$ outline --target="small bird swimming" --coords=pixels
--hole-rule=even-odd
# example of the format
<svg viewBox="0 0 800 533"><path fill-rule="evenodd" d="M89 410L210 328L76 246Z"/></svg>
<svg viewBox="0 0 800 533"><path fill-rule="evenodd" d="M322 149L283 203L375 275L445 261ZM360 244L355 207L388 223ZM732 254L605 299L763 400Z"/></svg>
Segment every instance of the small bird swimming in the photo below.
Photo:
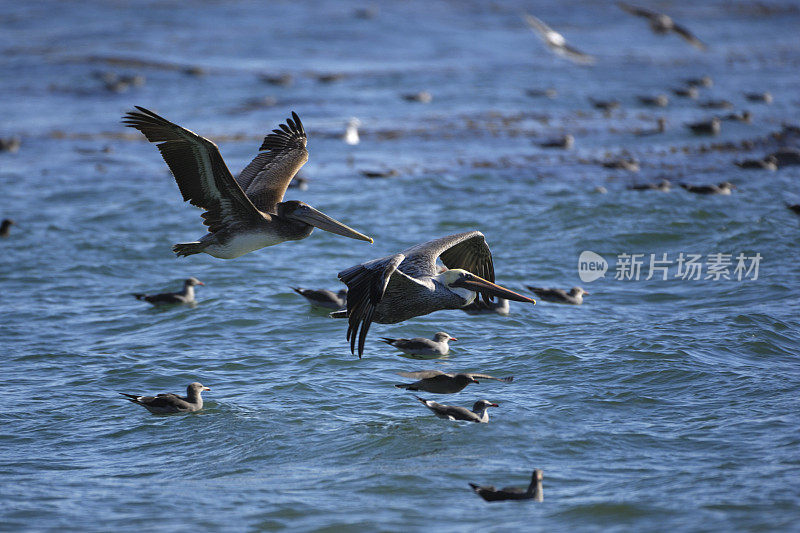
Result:
<svg viewBox="0 0 800 533"><path fill-rule="evenodd" d="M533 499L536 501L543 501L543 489L542 487L543 473L542 469L535 469L533 473L531 482L527 489L516 487L506 487L501 489L497 489L493 486L480 486L473 483L469 483L475 493L482 497L487 502L510 500L520 500Z"/></svg>
<svg viewBox="0 0 800 533"><path fill-rule="evenodd" d="M380 340L390 345L411 356L419 356L434 357L446 355L449 351L449 341L457 341L457 339L444 332L437 332L432 339L420 337L411 339L401 338L396 339L383 337Z"/></svg>
<svg viewBox="0 0 800 533"><path fill-rule="evenodd" d="M800 215L800 204L793 204L785 203L786 207L794 213L798 215Z"/></svg>
<svg viewBox="0 0 800 533"><path fill-rule="evenodd" d="M411 102L415 102L427 104L432 102L434 96L428 91L421 91L414 93L409 93L401 95L404 100Z"/></svg>
<svg viewBox="0 0 800 533"><path fill-rule="evenodd" d="M528 288L543 300L555 303L559 303L577 305L581 305L583 302L583 294L587 295L591 294L580 287L574 287L568 292L562 289L541 288L541 287L528 286Z"/></svg>
<svg viewBox="0 0 800 533"><path fill-rule="evenodd" d="M336 293L332 291L324 289L316 290L292 287L293 291L302 296L313 306L337 310L344 308L346 305L347 289L343 289Z"/></svg>
<svg viewBox="0 0 800 533"><path fill-rule="evenodd" d="M721 130L721 123L720 118L714 117L709 120L686 124L686 127L690 129L695 135L718 135Z"/></svg>
<svg viewBox="0 0 800 533"><path fill-rule="evenodd" d="M730 121L734 121L746 123L751 123L753 115L750 111L739 111L741 112L730 113L722 117L722 120Z"/></svg>
<svg viewBox="0 0 800 533"><path fill-rule="evenodd" d="M755 92L745 93L744 95L747 100L751 102L770 104L773 102L773 97L770 92L767 91L763 92Z"/></svg>
<svg viewBox="0 0 800 533"><path fill-rule="evenodd" d="M218 258L232 259L261 248L292 240L305 239L316 228L347 237L372 243L371 238L356 231L302 202L296 201L282 201L286 190L296 173L308 160L306 133L296 113L277 129L265 137L258 154L235 179L227 167L216 145L211 141L173 123L142 107L136 106L137 111L128 112L122 120L125 125L140 130L150 142L154 142L171 171L185 200L205 210L201 216L208 227L208 233L196 241L176 244L172 250L179 256L206 253Z"/></svg>
<svg viewBox="0 0 800 533"><path fill-rule="evenodd" d="M760 169L764 170L775 171L778 169L777 160L773 155L769 155L759 159L748 159L734 162L735 165L744 169Z"/></svg>
<svg viewBox="0 0 800 533"><path fill-rule="evenodd" d="M141 396L124 393L119 393L133 403L144 407L153 414L166 414L186 412L194 412L203 408L203 400L201 395L202 391L212 390L198 382L193 382L187 386L187 395L185 397L170 393L163 393L156 396Z"/></svg>
<svg viewBox="0 0 800 533"><path fill-rule="evenodd" d="M699 89L695 86L684 87L676 88L672 89L673 94L680 97L693 99L697 99L699 96Z"/></svg>
<svg viewBox="0 0 800 533"><path fill-rule="evenodd" d="M572 134L567 134L558 138L539 143L539 146L545 148L552 148L569 149L573 147L574 143L574 138Z"/></svg>
<svg viewBox="0 0 800 533"><path fill-rule="evenodd" d="M16 225L15 221L11 219L5 218L0 223L0 237L4 238L9 237L10 233L10 228L12 225Z"/></svg>
<svg viewBox="0 0 800 533"><path fill-rule="evenodd" d="M639 172L640 168L639 162L635 158L631 158L619 157L621 158L605 161L601 163L604 168L624 170L631 172Z"/></svg>
<svg viewBox="0 0 800 533"><path fill-rule="evenodd" d="M501 378L496 378L485 374L473 373L447 373L437 370L425 370L427 371L407 372L398 372L399 375L418 380L417 382L406 384L396 384L395 387L412 391L420 391L438 394L447 394L459 392L471 383L481 383L477 380L494 380L510 384L513 380L513 376Z"/></svg>
<svg viewBox="0 0 800 533"><path fill-rule="evenodd" d="M693 185L682 183L679 185L689 192L697 194L712 195L710 194L730 195L736 186L729 182L725 181L720 183L717 185Z"/></svg>
<svg viewBox="0 0 800 533"><path fill-rule="evenodd" d="M637 96L638 101L642 104L647 106L660 107L664 107L668 106L669 102L669 97L664 94L659 94L655 96Z"/></svg>
<svg viewBox="0 0 800 533"><path fill-rule="evenodd" d="M415 396L421 403L427 407L439 418L453 420L463 420L478 423L488 423L489 419L488 411L488 407L498 407L498 404L490 402L486 400L480 400L475 403L471 411L461 406L453 406L441 404Z"/></svg>
<svg viewBox="0 0 800 533"><path fill-rule="evenodd" d="M727 100L721 99L715 100L708 100L698 103L699 107L707 109L729 109L734 107L733 103Z"/></svg>
<svg viewBox="0 0 800 533"><path fill-rule="evenodd" d="M664 192L669 192L671 189L671 181L664 179L656 183L635 184L628 187L629 190L656 190Z"/></svg>
<svg viewBox="0 0 800 533"><path fill-rule="evenodd" d="M588 54L582 52L567 44L564 36L551 28L541 20L524 12L523 17L527 24L535 31L550 50L560 56L579 64L587 65L595 63L595 58Z"/></svg>
<svg viewBox="0 0 800 533"><path fill-rule="evenodd" d="M690 44L696 48L703 51L707 50L707 46L695 36L685 28L675 23L673 19L667 15L630 5L623 2L617 2L618 6L625 11L636 16L644 18L648 20L652 31L657 34L666 34L671 32L675 33L684 39Z"/></svg>
<svg viewBox="0 0 800 533"><path fill-rule="evenodd" d="M154 306L184 304L196 304L194 287L198 285L206 285L193 276L184 281L183 291L171 293L164 293L152 295L141 293L134 293L133 296L138 300L146 301Z"/></svg>
<svg viewBox="0 0 800 533"><path fill-rule="evenodd" d="M709 75L704 75L698 78L688 78L683 80L684 84L690 87L704 87L709 88L713 86L713 80Z"/></svg>

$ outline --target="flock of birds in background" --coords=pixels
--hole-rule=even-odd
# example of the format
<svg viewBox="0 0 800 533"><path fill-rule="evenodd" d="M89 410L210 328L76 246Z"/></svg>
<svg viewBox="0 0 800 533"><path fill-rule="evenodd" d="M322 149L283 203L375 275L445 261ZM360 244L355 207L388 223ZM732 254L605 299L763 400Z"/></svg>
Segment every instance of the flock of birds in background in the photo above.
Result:
<svg viewBox="0 0 800 533"><path fill-rule="evenodd" d="M282 200L291 183L302 190L307 184L295 174L308 161L307 136L297 113L267 135L255 158L235 177L227 167L214 143L146 109L138 106L123 117L123 123L142 132L157 147L176 180L184 200L203 210L201 217L208 230L200 239L174 245L173 250L179 257L202 253L228 260L262 248L308 237L316 228L356 240L372 243L373 239L300 201ZM435 239L343 270L337 276L348 287L337 292L292 287L313 306L328 309L332 318L347 318L347 337L352 353L362 357L371 323L392 324L445 309L459 309L472 314L494 313L507 316L511 301L536 304L531 298L496 284L492 254L481 231L469 231ZM486 379L511 384L513 376L499 378L479 373L450 373L434 370L399 373L414 382L394 385L405 390L438 394L453 394ZM188 385L186 396L171 394L144 396L122 393L126 399L156 414L194 412L203 408L202 392L211 389L197 382ZM431 338L384 338L380 340L414 359L442 358L449 352L449 342L458 340L446 332L438 332ZM584 66L595 62L595 58L567 44L563 36L532 15L522 15L553 53ZM669 16L619 2L620 9L647 20L655 34L676 34L701 51L708 47ZM535 469L528 488L469 485L486 501L531 499L542 501L542 470ZM488 423L488 408L499 404L478 399L471 410L415 397L439 418ZM196 304L195 287L205 284L191 276L179 292L133 295L138 299L154 305ZM800 164L800 151L784 148L761 159L738 162L739 167L774 170L783 165ZM581 306L586 291L579 287L567 290L528 286L541 300ZM751 113L746 112L686 125L697 135L717 135L723 120L751 121ZM680 185L690 193L730 195L735 185L726 182L706 185ZM686 81L686 86L672 91L677 96L697 99L700 87L712 86L712 79L705 77ZM350 119L343 140L349 145L359 144L358 119ZM572 134L540 144L546 148L570 149L575 143ZM670 97L663 95L637 97L644 106L667 107ZM657 183L633 184L629 189L669 191L672 183L663 179ZM604 162L604 166L638 171L638 162L630 158ZM0 151L17 151L20 145L19 138L1 139ZM620 102L593 100L591 105L608 113ZM404 96L407 100L428 103L433 97L425 91ZM745 94L748 101L771 103L770 93ZM734 105L726 101L709 101L700 105L713 109L727 109ZM0 225L0 237L8 237L14 221L6 218ZM665 119L660 118L656 130L640 131L638 135L651 135L665 131ZM367 177L388 177L397 171L375 172ZM786 205L800 216L800 205ZM531 96L553 96L548 90Z"/></svg>

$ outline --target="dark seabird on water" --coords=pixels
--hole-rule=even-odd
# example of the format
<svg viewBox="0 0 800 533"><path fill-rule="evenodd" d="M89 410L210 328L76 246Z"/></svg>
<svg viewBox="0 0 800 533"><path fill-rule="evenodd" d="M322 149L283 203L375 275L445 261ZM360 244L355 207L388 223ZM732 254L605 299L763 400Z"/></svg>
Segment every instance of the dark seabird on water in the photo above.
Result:
<svg viewBox="0 0 800 533"><path fill-rule="evenodd" d="M709 75L705 75L698 78L689 78L683 80L684 84L690 87L704 87L709 88L713 86L713 80Z"/></svg>
<svg viewBox="0 0 800 533"><path fill-rule="evenodd" d="M515 487L509 487L498 489L491 485L485 486L469 483L475 493L482 497L487 502L510 500L522 500L533 499L536 501L543 501L543 490L542 486L543 474L543 470L537 469L533 471L531 483L526 489Z"/></svg>
<svg viewBox="0 0 800 533"><path fill-rule="evenodd" d="M577 305L581 305L583 302L583 294L587 295L591 294L580 287L574 287L568 292L562 289L556 289L528 286L528 288L543 300L550 302Z"/></svg>
<svg viewBox="0 0 800 533"><path fill-rule="evenodd" d="M498 407L498 404L484 400L480 400L474 403L472 411L460 406L453 406L441 404L415 396L421 403L427 407L439 418L453 420L461 420L479 423L488 423L489 419L488 411L488 407Z"/></svg>
<svg viewBox="0 0 800 533"><path fill-rule="evenodd" d="M751 92L749 93L745 93L744 95L747 100L751 102L770 104L773 102L773 97L770 92Z"/></svg>
<svg viewBox="0 0 800 533"><path fill-rule="evenodd" d="M740 161L736 161L735 165L744 169L756 169L774 171L778 170L777 160L774 156L770 155L760 159L748 159Z"/></svg>
<svg viewBox="0 0 800 533"><path fill-rule="evenodd" d="M196 303L194 287L198 285L206 285L193 276L184 281L184 286L183 291L171 293L164 293L152 295L141 293L134 293L133 296L138 300L145 301L156 306L165 305L188 304Z"/></svg>
<svg viewBox="0 0 800 533"><path fill-rule="evenodd" d="M791 147L783 147L768 155L774 158L779 168L796 165L800 165L800 149Z"/></svg>
<svg viewBox="0 0 800 533"><path fill-rule="evenodd" d="M682 183L679 185L689 192L697 194L710 195L714 194L725 195L731 195L732 190L736 188L732 183L726 181L720 183L717 185L712 184L710 185L694 185Z"/></svg>
<svg viewBox="0 0 800 533"><path fill-rule="evenodd" d="M672 32L680 36L693 46L703 51L707 50L707 46L695 36L687 29L675 23L673 19L667 15L621 2L617 2L618 6L625 11L636 16L647 19L653 32L662 35Z"/></svg>
<svg viewBox="0 0 800 533"><path fill-rule="evenodd" d="M604 168L624 170L631 172L639 172L640 168L639 163L636 159L632 158L626 158L622 158L605 161L601 163Z"/></svg>
<svg viewBox="0 0 800 533"><path fill-rule="evenodd" d="M316 290L292 287L293 291L302 296L313 306L336 310L342 309L346 306L347 290L342 288L338 293L324 289Z"/></svg>
<svg viewBox="0 0 800 533"><path fill-rule="evenodd" d="M552 148L569 149L573 147L574 143L574 138L571 134L567 134L561 137L540 143L539 142L539 146L545 148Z"/></svg>
<svg viewBox="0 0 800 533"><path fill-rule="evenodd" d="M185 201L205 210L202 216L209 232L197 241L174 245L173 251L180 256L204 253L220 258L231 259L261 248L278 244L288 240L299 240L308 237L315 227L340 235L373 243L371 238L356 231L302 202L282 200L289 183L308 158L306 135L297 113L266 136L258 154L235 179L224 162L216 145L211 141L177 125L144 108L136 106L137 111L129 112L124 116L123 123L142 132L150 142L158 143L158 148L176 180Z"/></svg>
<svg viewBox="0 0 800 533"><path fill-rule="evenodd" d="M628 187L629 190L637 190L641 191L648 190L655 190L663 192L669 192L671 189L671 181L664 179L656 183L635 184Z"/></svg>
<svg viewBox="0 0 800 533"><path fill-rule="evenodd" d="M642 104L647 106L658 107L666 107L669 103L669 97L664 94L660 94L655 96L637 96L638 101Z"/></svg>
<svg viewBox="0 0 800 533"><path fill-rule="evenodd" d="M752 113L749 111L740 111L742 112L728 114L722 117L722 120L730 121L734 121L748 123L752 123Z"/></svg>
<svg viewBox="0 0 800 533"><path fill-rule="evenodd" d="M364 170L360 171L361 175L367 178L373 179L388 178L397 176L400 173L395 169L390 169L386 170Z"/></svg>
<svg viewBox="0 0 800 533"><path fill-rule="evenodd" d="M152 413L157 414L166 414L186 412L194 412L203 408L202 391L207 391L211 388L203 386L200 382L194 382L187 386L187 395L185 397L170 393L163 393L156 396L141 396L124 393L119 393L133 403L143 406Z"/></svg>
<svg viewBox="0 0 800 533"><path fill-rule="evenodd" d="M346 312L335 312L330 315L336 318L348 318L347 340L351 343L351 352L355 353L357 342L359 357L363 354L365 340L372 322L387 324L396 323L444 309L459 309L472 303L479 295L487 302L496 297L535 304L534 300L495 284L492 254L481 231L472 231L447 236L417 245L395 254L362 263L339 272L338 277L349 288ZM441 272L436 260L440 259L446 268Z"/></svg>
<svg viewBox="0 0 800 533"><path fill-rule="evenodd" d="M786 207L793 212L798 215L800 215L800 204L791 204L785 203Z"/></svg>
<svg viewBox="0 0 800 533"><path fill-rule="evenodd" d="M605 112L609 112L618 109L621 105L619 101L615 100L597 100L593 98L589 97L589 101L595 109L601 110Z"/></svg>
<svg viewBox="0 0 800 533"><path fill-rule="evenodd" d="M671 90L676 96L693 99L697 99L699 96L699 91L697 87L693 86L688 86L690 87L675 88Z"/></svg>
<svg viewBox="0 0 800 533"><path fill-rule="evenodd" d="M686 127L690 129L695 135L718 135L721 130L721 123L720 118L714 117L709 120L686 124Z"/></svg>
<svg viewBox="0 0 800 533"><path fill-rule="evenodd" d="M720 100L709 100L698 103L699 107L707 109L729 109L734 107L733 103L727 100L722 99Z"/></svg>
<svg viewBox="0 0 800 533"><path fill-rule="evenodd" d="M595 58L588 54L582 52L567 44L563 35L555 31L542 21L532 15L525 13L523 17L527 24L535 31L550 50L560 56L579 64L589 65L595 62Z"/></svg>
<svg viewBox="0 0 800 533"><path fill-rule="evenodd" d="M475 373L447 373L437 370L425 370L427 371L407 372L399 372L398 374L404 377L418 380L413 383L405 384L396 384L395 387L412 391L420 391L439 394L447 394L459 392L471 383L480 383L480 380L493 380L505 383L511 383L513 380L513 376L501 378L496 378L485 374Z"/></svg>
<svg viewBox="0 0 800 533"><path fill-rule="evenodd" d="M10 233L10 228L12 225L16 225L15 221L11 219L5 218L0 223L0 237L4 238L9 237Z"/></svg>
<svg viewBox="0 0 800 533"><path fill-rule="evenodd" d="M446 355L449 351L449 341L457 341L456 338L445 332L437 332L432 339L420 337L410 339L402 338L390 338L382 337L381 341L394 347L411 356L417 356L434 357Z"/></svg>

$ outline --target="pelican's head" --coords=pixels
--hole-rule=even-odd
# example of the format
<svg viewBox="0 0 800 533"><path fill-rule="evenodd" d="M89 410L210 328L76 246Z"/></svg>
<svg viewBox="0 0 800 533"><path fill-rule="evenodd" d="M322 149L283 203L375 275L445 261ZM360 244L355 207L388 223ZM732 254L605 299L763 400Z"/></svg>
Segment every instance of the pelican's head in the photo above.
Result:
<svg viewBox="0 0 800 533"><path fill-rule="evenodd" d="M277 204L277 215L282 218L303 223L308 226L312 226L332 233L347 237L372 243L373 239L356 231L342 223L332 218L303 202L291 200L291 201L281 202Z"/></svg>
<svg viewBox="0 0 800 533"><path fill-rule="evenodd" d="M451 269L443 272L434 278L437 279L453 292L465 299L464 306L468 305L474 301L478 293L491 298L494 297L505 298L503 299L536 304L534 300L486 280L464 269Z"/></svg>

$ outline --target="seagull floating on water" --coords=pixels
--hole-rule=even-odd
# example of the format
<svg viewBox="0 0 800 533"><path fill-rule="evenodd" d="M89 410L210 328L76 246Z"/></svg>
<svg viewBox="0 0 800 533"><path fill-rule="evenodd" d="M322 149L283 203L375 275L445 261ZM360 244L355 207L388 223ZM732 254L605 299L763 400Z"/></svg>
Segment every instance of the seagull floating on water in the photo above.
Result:
<svg viewBox="0 0 800 533"><path fill-rule="evenodd" d="M717 117L713 117L712 119L704 121L686 124L686 127L690 129L695 135L718 135L721 130L721 120Z"/></svg>
<svg viewBox="0 0 800 533"><path fill-rule="evenodd" d="M651 28L654 33L663 35L668 33L673 32L680 36L693 46L703 51L707 50L707 46L695 36L690 31L674 22L672 18L664 14L638 7L627 4L623 2L617 2L618 6L625 11L636 16L644 18L648 20Z"/></svg>
<svg viewBox="0 0 800 533"><path fill-rule="evenodd" d="M165 305L188 304L196 304L194 287L198 285L206 285L196 278L190 277L184 281L184 286L183 291L171 293L164 293L152 295L141 293L134 293L133 296L138 300L145 301L156 306Z"/></svg>
<svg viewBox="0 0 800 533"><path fill-rule="evenodd" d="M744 169L757 169L775 171L778 169L777 158L771 155L765 157L760 159L748 159L740 161L736 161L735 165Z"/></svg>
<svg viewBox="0 0 800 533"><path fill-rule="evenodd" d="M475 493L482 497L487 502L510 500L522 500L533 499L536 501L543 501L543 489L542 487L543 473L542 469L535 469L533 473L531 482L527 489L516 487L506 487L501 489L497 489L493 486L480 486L473 483L469 483Z"/></svg>
<svg viewBox="0 0 800 533"><path fill-rule="evenodd" d="M573 147L574 143L574 137L570 134L566 134L559 138L553 139L540 143L539 142L539 146L545 148L554 148L569 149Z"/></svg>
<svg viewBox="0 0 800 533"><path fill-rule="evenodd" d="M457 341L456 338L445 332L437 332L432 339L420 337L410 339L402 338L397 339L382 337L381 341L393 346L408 355L413 356L419 356L434 357L446 355L449 351L449 341Z"/></svg>
<svg viewBox="0 0 800 533"><path fill-rule="evenodd" d="M513 380L513 376L501 378L496 378L485 374L475 373L447 373L437 370L425 370L427 371L407 372L399 372L398 374L404 377L419 380L415 382L407 384L396 384L395 387L412 391L421 391L439 394L447 394L459 392L471 383L481 383L477 380L494 380L510 384Z"/></svg>
<svg viewBox="0 0 800 533"><path fill-rule="evenodd" d="M579 64L589 65L595 63L595 58L588 54L582 52L567 44L564 36L551 28L541 20L524 12L523 17L527 24L535 31L550 50L560 56Z"/></svg>
<svg viewBox="0 0 800 533"><path fill-rule="evenodd" d="M472 231L447 236L411 247L402 252L356 265L340 272L338 278L348 286L347 311L330 314L337 318L347 317L349 322L347 336L353 354L358 341L358 355L362 356L366 337L372 322L387 324L396 323L444 309L459 309L472 303L479 294L486 302L495 297L535 304L535 300L494 284L494 269L491 252L481 231ZM437 263L439 257L447 269L440 273Z"/></svg>
<svg viewBox="0 0 800 533"><path fill-rule="evenodd" d="M736 186L729 182L725 181L720 183L717 185L693 185L682 183L679 185L689 192L697 194L712 195L710 194L731 195L732 191Z"/></svg>
<svg viewBox="0 0 800 533"><path fill-rule="evenodd" d="M124 393L119 393L133 403L143 406L152 413L157 414L167 414L185 412L194 412L203 408L203 400L201 395L202 391L212 390L198 382L194 382L187 386L187 396L183 397L176 394L168 393L163 393L156 396L141 396Z"/></svg>
<svg viewBox="0 0 800 533"><path fill-rule="evenodd" d="M486 400L480 400L475 403L471 411L461 406L453 406L441 404L415 396L418 400L431 410L436 416L443 419L456 420L463 420L478 423L488 423L489 419L488 411L488 407L498 407L498 404L490 402Z"/></svg>
<svg viewBox="0 0 800 533"><path fill-rule="evenodd" d="M528 288L543 300L550 302L577 305L581 305L583 302L583 294L587 295L591 294L580 287L574 287L568 292L562 289L541 288L541 287L528 286Z"/></svg>
<svg viewBox="0 0 800 533"><path fill-rule="evenodd" d="M313 306L337 310L344 308L346 306L347 290L343 289L336 293L332 291L324 289L316 290L292 287L293 291L302 296Z"/></svg>
<svg viewBox="0 0 800 533"><path fill-rule="evenodd" d="M202 217L210 232L196 241L174 245L173 251L180 256L204 253L223 259L235 258L261 248L278 244L288 240L298 240L308 237L315 227L343 236L373 243L372 239L331 218L303 202L282 200L286 190L293 177L308 159L306 134L296 113L272 133L266 136L258 154L235 179L225 164L216 145L209 140L177 125L142 107L137 106L138 112L127 112L122 123L142 132L150 142L158 143L158 148L176 180L185 201L205 210Z"/></svg>
<svg viewBox="0 0 800 533"><path fill-rule="evenodd" d="M656 107L664 107L668 106L669 102L669 97L664 94L659 94L655 96L636 96L639 102L644 105Z"/></svg>
<svg viewBox="0 0 800 533"><path fill-rule="evenodd" d="M669 192L671 189L671 181L664 179L656 183L635 184L628 187L629 190L656 190L664 192Z"/></svg>

